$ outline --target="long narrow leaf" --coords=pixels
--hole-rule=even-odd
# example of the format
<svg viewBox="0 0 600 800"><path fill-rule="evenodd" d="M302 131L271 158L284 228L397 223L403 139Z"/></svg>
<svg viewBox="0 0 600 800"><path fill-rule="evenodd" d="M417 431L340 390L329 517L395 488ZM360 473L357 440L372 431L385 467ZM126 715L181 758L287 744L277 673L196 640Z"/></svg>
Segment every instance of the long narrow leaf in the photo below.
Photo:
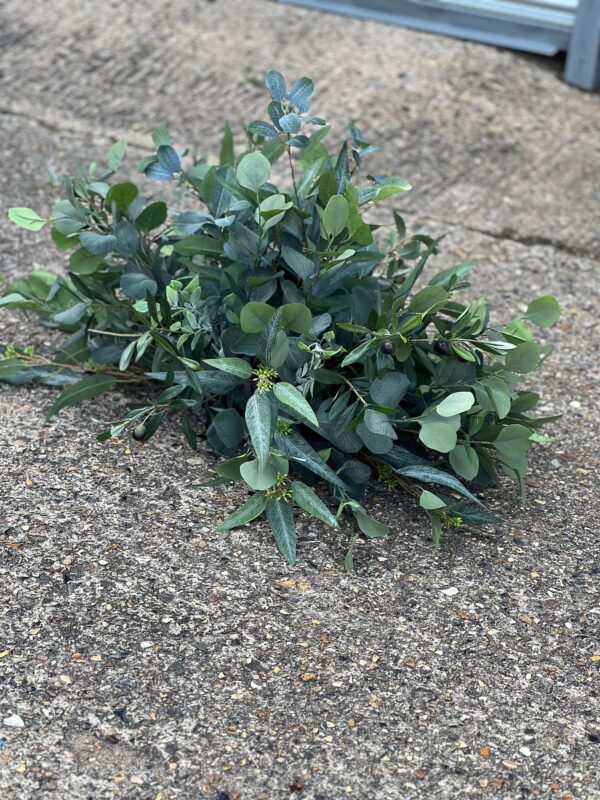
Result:
<svg viewBox="0 0 600 800"><path fill-rule="evenodd" d="M399 475L417 480L421 482L438 484L448 487L468 498L479 505L483 505L479 499L474 495L457 479L450 475L432 467L418 466L410 466L397 469Z"/></svg>
<svg viewBox="0 0 600 800"><path fill-rule="evenodd" d="M300 392L295 387L288 383L282 382L274 385L273 389L275 395L280 402L288 406L301 416L317 427L319 426L318 420L311 406Z"/></svg>
<svg viewBox="0 0 600 800"><path fill-rule="evenodd" d="M116 384L116 380L108 375L97 374L85 378L70 386L62 392L47 412L46 417L48 419L55 415L64 407L78 403L84 400L96 397L105 392L113 388Z"/></svg>
<svg viewBox="0 0 600 800"><path fill-rule="evenodd" d="M296 534L292 509L290 505L283 499L269 499L266 505L266 514L269 525L273 533L277 545L281 553L289 564L293 566L296 562Z"/></svg>
<svg viewBox="0 0 600 800"><path fill-rule="evenodd" d="M275 442L278 448L287 455L293 458L300 460L303 465L316 475L344 490L348 488L342 479L322 460L318 454L305 439L296 433L291 433L285 436L276 432L275 437Z"/></svg>
<svg viewBox="0 0 600 800"><path fill-rule="evenodd" d="M305 511L312 516L315 517L331 527L338 529L339 525L335 516L316 494L313 490L300 481L294 481L292 484L292 495L295 502Z"/></svg>
<svg viewBox="0 0 600 800"><path fill-rule="evenodd" d="M221 532L235 528L246 524L260 515L265 509L267 501L265 492L256 492L253 496L235 511L216 527L216 532Z"/></svg>
<svg viewBox="0 0 600 800"><path fill-rule="evenodd" d="M249 400L246 406L245 415L245 419L258 462L261 468L266 467L268 461L271 437L272 423L272 418L271 403L266 395L255 393Z"/></svg>

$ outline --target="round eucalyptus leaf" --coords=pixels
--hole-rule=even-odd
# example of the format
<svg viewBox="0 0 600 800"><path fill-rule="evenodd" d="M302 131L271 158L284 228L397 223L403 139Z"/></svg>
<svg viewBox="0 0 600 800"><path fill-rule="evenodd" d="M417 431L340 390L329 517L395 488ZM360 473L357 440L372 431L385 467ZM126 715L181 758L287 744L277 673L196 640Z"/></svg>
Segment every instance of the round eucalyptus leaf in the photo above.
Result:
<svg viewBox="0 0 600 800"><path fill-rule="evenodd" d="M264 185L270 176L271 168L269 160L260 152L252 152L243 157L239 163L236 172L236 179L240 185L251 190L256 191Z"/></svg>

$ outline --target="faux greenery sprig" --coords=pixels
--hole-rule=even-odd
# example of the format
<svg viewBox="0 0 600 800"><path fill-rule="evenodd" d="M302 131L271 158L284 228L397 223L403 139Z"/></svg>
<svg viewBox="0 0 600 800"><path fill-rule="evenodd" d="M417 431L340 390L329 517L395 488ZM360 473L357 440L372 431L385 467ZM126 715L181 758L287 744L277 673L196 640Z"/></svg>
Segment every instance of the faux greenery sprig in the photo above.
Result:
<svg viewBox="0 0 600 800"><path fill-rule="evenodd" d="M546 328L559 320L559 304L550 295L533 300L524 315L501 327L491 327L485 299L465 304L457 300L473 264L460 264L422 280L429 257L438 252L439 241L423 235L407 236L403 220L395 213L396 241L390 253L381 252L363 210L411 187L404 178L363 174L363 159L375 149L352 124L348 139L334 155L324 144L331 127L309 112L313 81L302 77L288 90L283 75L273 70L266 75L269 120L249 124L245 150L236 157L231 130L226 126L218 165L186 159L163 125L152 132L156 152L140 161L139 172L156 181L172 181L188 190L200 210L176 212L163 201L144 197L135 183L114 179L124 160L126 142L118 141L108 152L106 170L93 164L77 177L62 179L63 196L46 220L27 207L9 209L12 222L35 232L49 224L54 245L69 254L67 276L38 271L11 283L0 305L35 312L45 325L68 335L53 359L4 346L0 378L16 385L31 380L66 387L51 406L48 417L70 404L94 397L125 381L147 385L148 401L132 404L124 418L99 436L101 441L128 431L136 440L148 441L169 412L180 415L188 444L196 449L198 415L206 416L208 443L228 459L218 466L216 483L241 480L255 493L217 528L221 531L245 524L264 513L281 552L291 565L297 560L293 504L335 529L345 512L357 522L345 564L350 569L358 531L370 538L385 535L389 527L369 516L361 504L369 478L414 495L429 518L435 545L444 527L495 523L463 480L483 486L497 485L497 469L524 485L529 447L544 439L537 430L550 419L533 416L539 395L517 389L521 376L534 370L550 349L535 343L531 324ZM289 189L275 186L271 166L283 156L291 169ZM327 483L335 513L311 487L320 481Z"/></svg>

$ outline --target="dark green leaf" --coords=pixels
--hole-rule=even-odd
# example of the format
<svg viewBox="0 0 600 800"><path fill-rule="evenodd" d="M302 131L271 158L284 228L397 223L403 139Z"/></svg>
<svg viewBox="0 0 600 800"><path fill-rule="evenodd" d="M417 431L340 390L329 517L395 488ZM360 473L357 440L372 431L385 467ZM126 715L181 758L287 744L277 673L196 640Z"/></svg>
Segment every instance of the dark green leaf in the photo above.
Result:
<svg viewBox="0 0 600 800"><path fill-rule="evenodd" d="M232 132L228 122L225 123L223 138L222 138L219 161L220 165L228 165L233 166L235 162L234 145Z"/></svg>
<svg viewBox="0 0 600 800"><path fill-rule="evenodd" d="M165 221L167 217L167 205L163 202L155 202L146 207L135 219L135 223L138 228L144 232L148 232L161 226Z"/></svg>
<svg viewBox="0 0 600 800"><path fill-rule="evenodd" d="M292 508L284 499L272 499L267 500L266 510L266 514L269 525L272 531L279 550L289 564L293 566L296 562L296 533L294 523Z"/></svg>
<svg viewBox="0 0 600 800"><path fill-rule="evenodd" d="M532 342L525 342L518 345L515 349L508 352L505 359L505 364L507 369L512 372L519 373L527 373L533 371L538 365L541 353L541 348Z"/></svg>
<svg viewBox="0 0 600 800"><path fill-rule="evenodd" d="M463 485L457 478L432 467L422 466L408 466L397 470L398 474L425 483L432 483L445 486L463 495L479 505L481 505L481 501L467 489Z"/></svg>
<svg viewBox="0 0 600 800"><path fill-rule="evenodd" d="M313 490L300 481L294 481L292 484L292 495L295 502L306 512L316 518L322 521L329 526L338 529L339 525L335 516L329 509L320 499Z"/></svg>
<svg viewBox="0 0 600 800"><path fill-rule="evenodd" d="M295 432L285 436L277 432L274 438L277 448L290 457L299 460L305 467L316 475L326 480L341 489L347 488L343 481L321 458L318 454L304 438Z"/></svg>
<svg viewBox="0 0 600 800"><path fill-rule="evenodd" d="M286 94L286 85L283 76L276 70L272 69L267 72L265 79L265 84L273 100L279 101L285 98Z"/></svg>
<svg viewBox="0 0 600 800"><path fill-rule="evenodd" d="M126 210L139 194L138 188L133 184L129 182L117 184L111 187L106 197L106 205L110 207L114 203L120 210Z"/></svg>
<svg viewBox="0 0 600 800"><path fill-rule="evenodd" d="M378 405L393 408L397 406L404 396L410 384L410 380L404 373L392 372L387 372L381 379L377 378L372 382L370 392L373 402Z"/></svg>
<svg viewBox="0 0 600 800"><path fill-rule="evenodd" d="M49 419L65 407L71 405L78 403L84 400L96 397L105 392L113 388L116 384L116 380L108 375L96 374L85 378L65 389L51 406L46 414L46 418Z"/></svg>
<svg viewBox="0 0 600 800"><path fill-rule="evenodd" d="M213 359L204 359L204 362L217 369L243 379L249 379L252 374L252 367L247 361L237 358L217 358Z"/></svg>
<svg viewBox="0 0 600 800"><path fill-rule="evenodd" d="M260 302L252 302L245 305L242 309L240 315L240 322L241 328L244 333L258 333L263 331L271 318L275 313L275 309L267 304Z"/></svg>
<svg viewBox="0 0 600 800"><path fill-rule="evenodd" d="M264 394L254 393L246 403L245 414L246 423L255 452L260 466L264 468L268 462L271 438L272 424L272 409L270 400L268 396Z"/></svg>
<svg viewBox="0 0 600 800"><path fill-rule="evenodd" d="M558 322L560 315L560 306L556 299L550 295L545 295L533 301L529 304L524 317L541 328L550 327Z"/></svg>
<svg viewBox="0 0 600 800"><path fill-rule="evenodd" d="M221 532L235 528L246 524L262 514L266 507L267 501L265 492L256 492L253 496L216 527L216 532Z"/></svg>

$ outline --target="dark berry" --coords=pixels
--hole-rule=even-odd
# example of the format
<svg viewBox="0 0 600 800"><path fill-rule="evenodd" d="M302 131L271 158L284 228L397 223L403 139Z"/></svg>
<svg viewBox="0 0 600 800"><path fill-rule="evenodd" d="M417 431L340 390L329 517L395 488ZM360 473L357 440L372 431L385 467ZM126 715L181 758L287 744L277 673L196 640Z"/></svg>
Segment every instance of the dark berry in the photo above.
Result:
<svg viewBox="0 0 600 800"><path fill-rule="evenodd" d="M141 441L144 439L146 431L146 427L144 424L140 424L135 426L132 433L133 438L137 441Z"/></svg>
<svg viewBox="0 0 600 800"><path fill-rule="evenodd" d="M433 348L434 352L438 355L443 356L449 355L451 351L451 346L449 342L445 340L439 340L434 343Z"/></svg>
<svg viewBox="0 0 600 800"><path fill-rule="evenodd" d="M396 348L394 343L389 340L382 342L380 349L382 353L390 355L394 353Z"/></svg>

